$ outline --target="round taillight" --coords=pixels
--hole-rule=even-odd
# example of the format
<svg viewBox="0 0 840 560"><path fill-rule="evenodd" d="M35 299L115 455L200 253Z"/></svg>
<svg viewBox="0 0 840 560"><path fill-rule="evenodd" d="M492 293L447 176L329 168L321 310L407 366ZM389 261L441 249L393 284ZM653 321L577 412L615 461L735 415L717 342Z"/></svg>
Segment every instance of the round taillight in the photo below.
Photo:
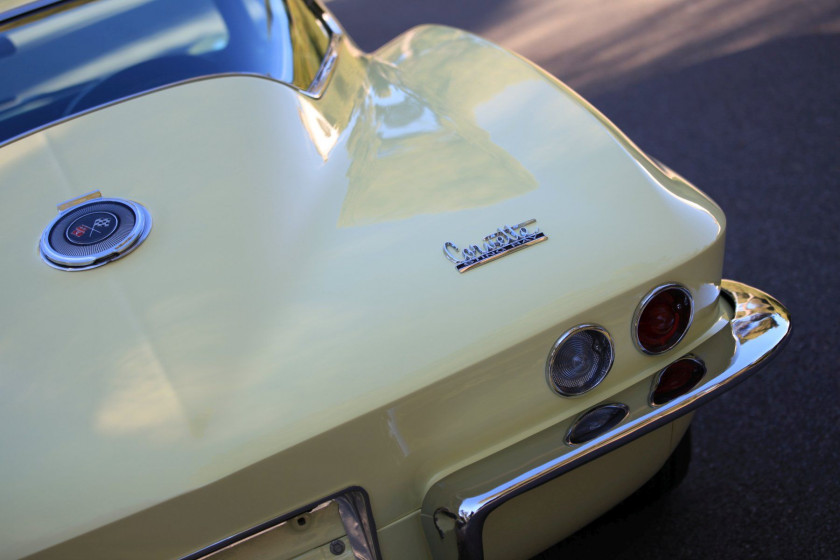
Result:
<svg viewBox="0 0 840 560"><path fill-rule="evenodd" d="M603 380L612 366L614 355L612 342L606 330L595 325L581 325L568 331L556 341L550 352L546 366L546 375L549 386L556 392L565 396L576 396L592 389Z"/></svg>
<svg viewBox="0 0 840 560"><path fill-rule="evenodd" d="M697 385L706 372L705 364L699 359L695 357L685 357L671 364L661 371L655 378L650 400L652 405L660 405L668 402L688 392Z"/></svg>
<svg viewBox="0 0 840 560"><path fill-rule="evenodd" d="M580 444L591 440L606 432L621 423L628 414L630 409L625 405L620 403L611 403L593 408L583 414L577 419L568 433L565 441L570 444Z"/></svg>
<svg viewBox="0 0 840 560"><path fill-rule="evenodd" d="M657 288L647 295L640 304L634 316L633 331L633 339L639 349L648 354L660 354L671 349L682 339L691 323L693 315L693 304L691 295L687 288L676 284L668 284Z"/></svg>

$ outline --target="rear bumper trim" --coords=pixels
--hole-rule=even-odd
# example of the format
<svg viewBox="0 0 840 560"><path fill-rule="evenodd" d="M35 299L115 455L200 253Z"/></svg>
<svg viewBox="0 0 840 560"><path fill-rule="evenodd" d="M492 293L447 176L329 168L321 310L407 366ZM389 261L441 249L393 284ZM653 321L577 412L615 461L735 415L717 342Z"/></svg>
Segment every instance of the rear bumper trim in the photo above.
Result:
<svg viewBox="0 0 840 560"><path fill-rule="evenodd" d="M692 391L665 404L635 412L628 420L600 436L582 445L567 445L551 456L541 455L535 445L535 462L518 467L504 450L446 476L431 487L424 500L421 515L424 531L435 557L450 559L483 559L482 531L485 521L491 512L516 497L636 439L676 419L730 389L760 369L784 345L791 331L790 313L782 304L767 294L741 283L723 279L721 283L722 295L733 303L734 315L729 325L734 342L732 355L727 366L717 374L710 374ZM476 483L489 472L505 473L489 481Z"/></svg>

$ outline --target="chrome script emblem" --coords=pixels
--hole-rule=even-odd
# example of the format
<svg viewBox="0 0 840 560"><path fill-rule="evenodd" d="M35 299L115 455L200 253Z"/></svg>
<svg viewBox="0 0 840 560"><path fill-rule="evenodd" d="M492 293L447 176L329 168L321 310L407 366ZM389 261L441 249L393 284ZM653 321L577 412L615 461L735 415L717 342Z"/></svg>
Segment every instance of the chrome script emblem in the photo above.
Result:
<svg viewBox="0 0 840 560"><path fill-rule="evenodd" d="M462 273L470 269L492 261L529 246L545 241L549 238L537 228L530 231L524 227L535 223L537 219L531 219L514 226L505 226L498 228L496 232L485 236L481 246L473 244L461 249L451 242L446 242L443 247L445 257L455 264L458 271Z"/></svg>

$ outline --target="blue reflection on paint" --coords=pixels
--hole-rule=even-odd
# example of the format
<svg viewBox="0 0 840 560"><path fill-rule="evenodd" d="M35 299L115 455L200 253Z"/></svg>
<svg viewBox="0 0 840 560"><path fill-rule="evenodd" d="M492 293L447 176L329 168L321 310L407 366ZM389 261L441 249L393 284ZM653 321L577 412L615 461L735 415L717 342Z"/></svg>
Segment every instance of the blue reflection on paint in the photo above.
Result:
<svg viewBox="0 0 840 560"><path fill-rule="evenodd" d="M289 83L293 81L293 60L288 11L283 0L100 0L95 2L78 2L68 9L43 17L34 16L0 25L0 142L81 111L155 88L201 76L222 73L256 73Z"/></svg>

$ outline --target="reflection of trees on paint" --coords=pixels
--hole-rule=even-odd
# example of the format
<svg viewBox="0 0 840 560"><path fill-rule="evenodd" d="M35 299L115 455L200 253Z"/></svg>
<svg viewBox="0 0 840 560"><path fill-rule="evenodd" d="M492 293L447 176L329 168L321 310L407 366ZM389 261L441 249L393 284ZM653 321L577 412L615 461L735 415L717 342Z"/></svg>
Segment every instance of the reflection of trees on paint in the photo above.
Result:
<svg viewBox="0 0 840 560"><path fill-rule="evenodd" d="M352 159L348 171L349 188L341 210L339 227L403 219L420 214L429 214L489 205L536 190L538 184L532 174L506 150L492 141L488 132L476 123L475 110L478 105L491 99L523 74L521 61L502 55L498 67L487 67L484 49L475 49L476 38L450 30L444 30L445 37L409 34L402 42L388 47L368 66L366 94L357 107L348 137L348 151ZM534 71L527 69L522 79L535 80ZM475 68L475 73L461 74L462 68ZM458 65L449 64L452 57L460 59ZM434 75L434 83L423 81Z"/></svg>
<svg viewBox="0 0 840 560"><path fill-rule="evenodd" d="M740 321L733 322L733 332L743 341L754 339L767 332L777 327L778 323L773 314L761 314L752 317L748 320L743 319Z"/></svg>

